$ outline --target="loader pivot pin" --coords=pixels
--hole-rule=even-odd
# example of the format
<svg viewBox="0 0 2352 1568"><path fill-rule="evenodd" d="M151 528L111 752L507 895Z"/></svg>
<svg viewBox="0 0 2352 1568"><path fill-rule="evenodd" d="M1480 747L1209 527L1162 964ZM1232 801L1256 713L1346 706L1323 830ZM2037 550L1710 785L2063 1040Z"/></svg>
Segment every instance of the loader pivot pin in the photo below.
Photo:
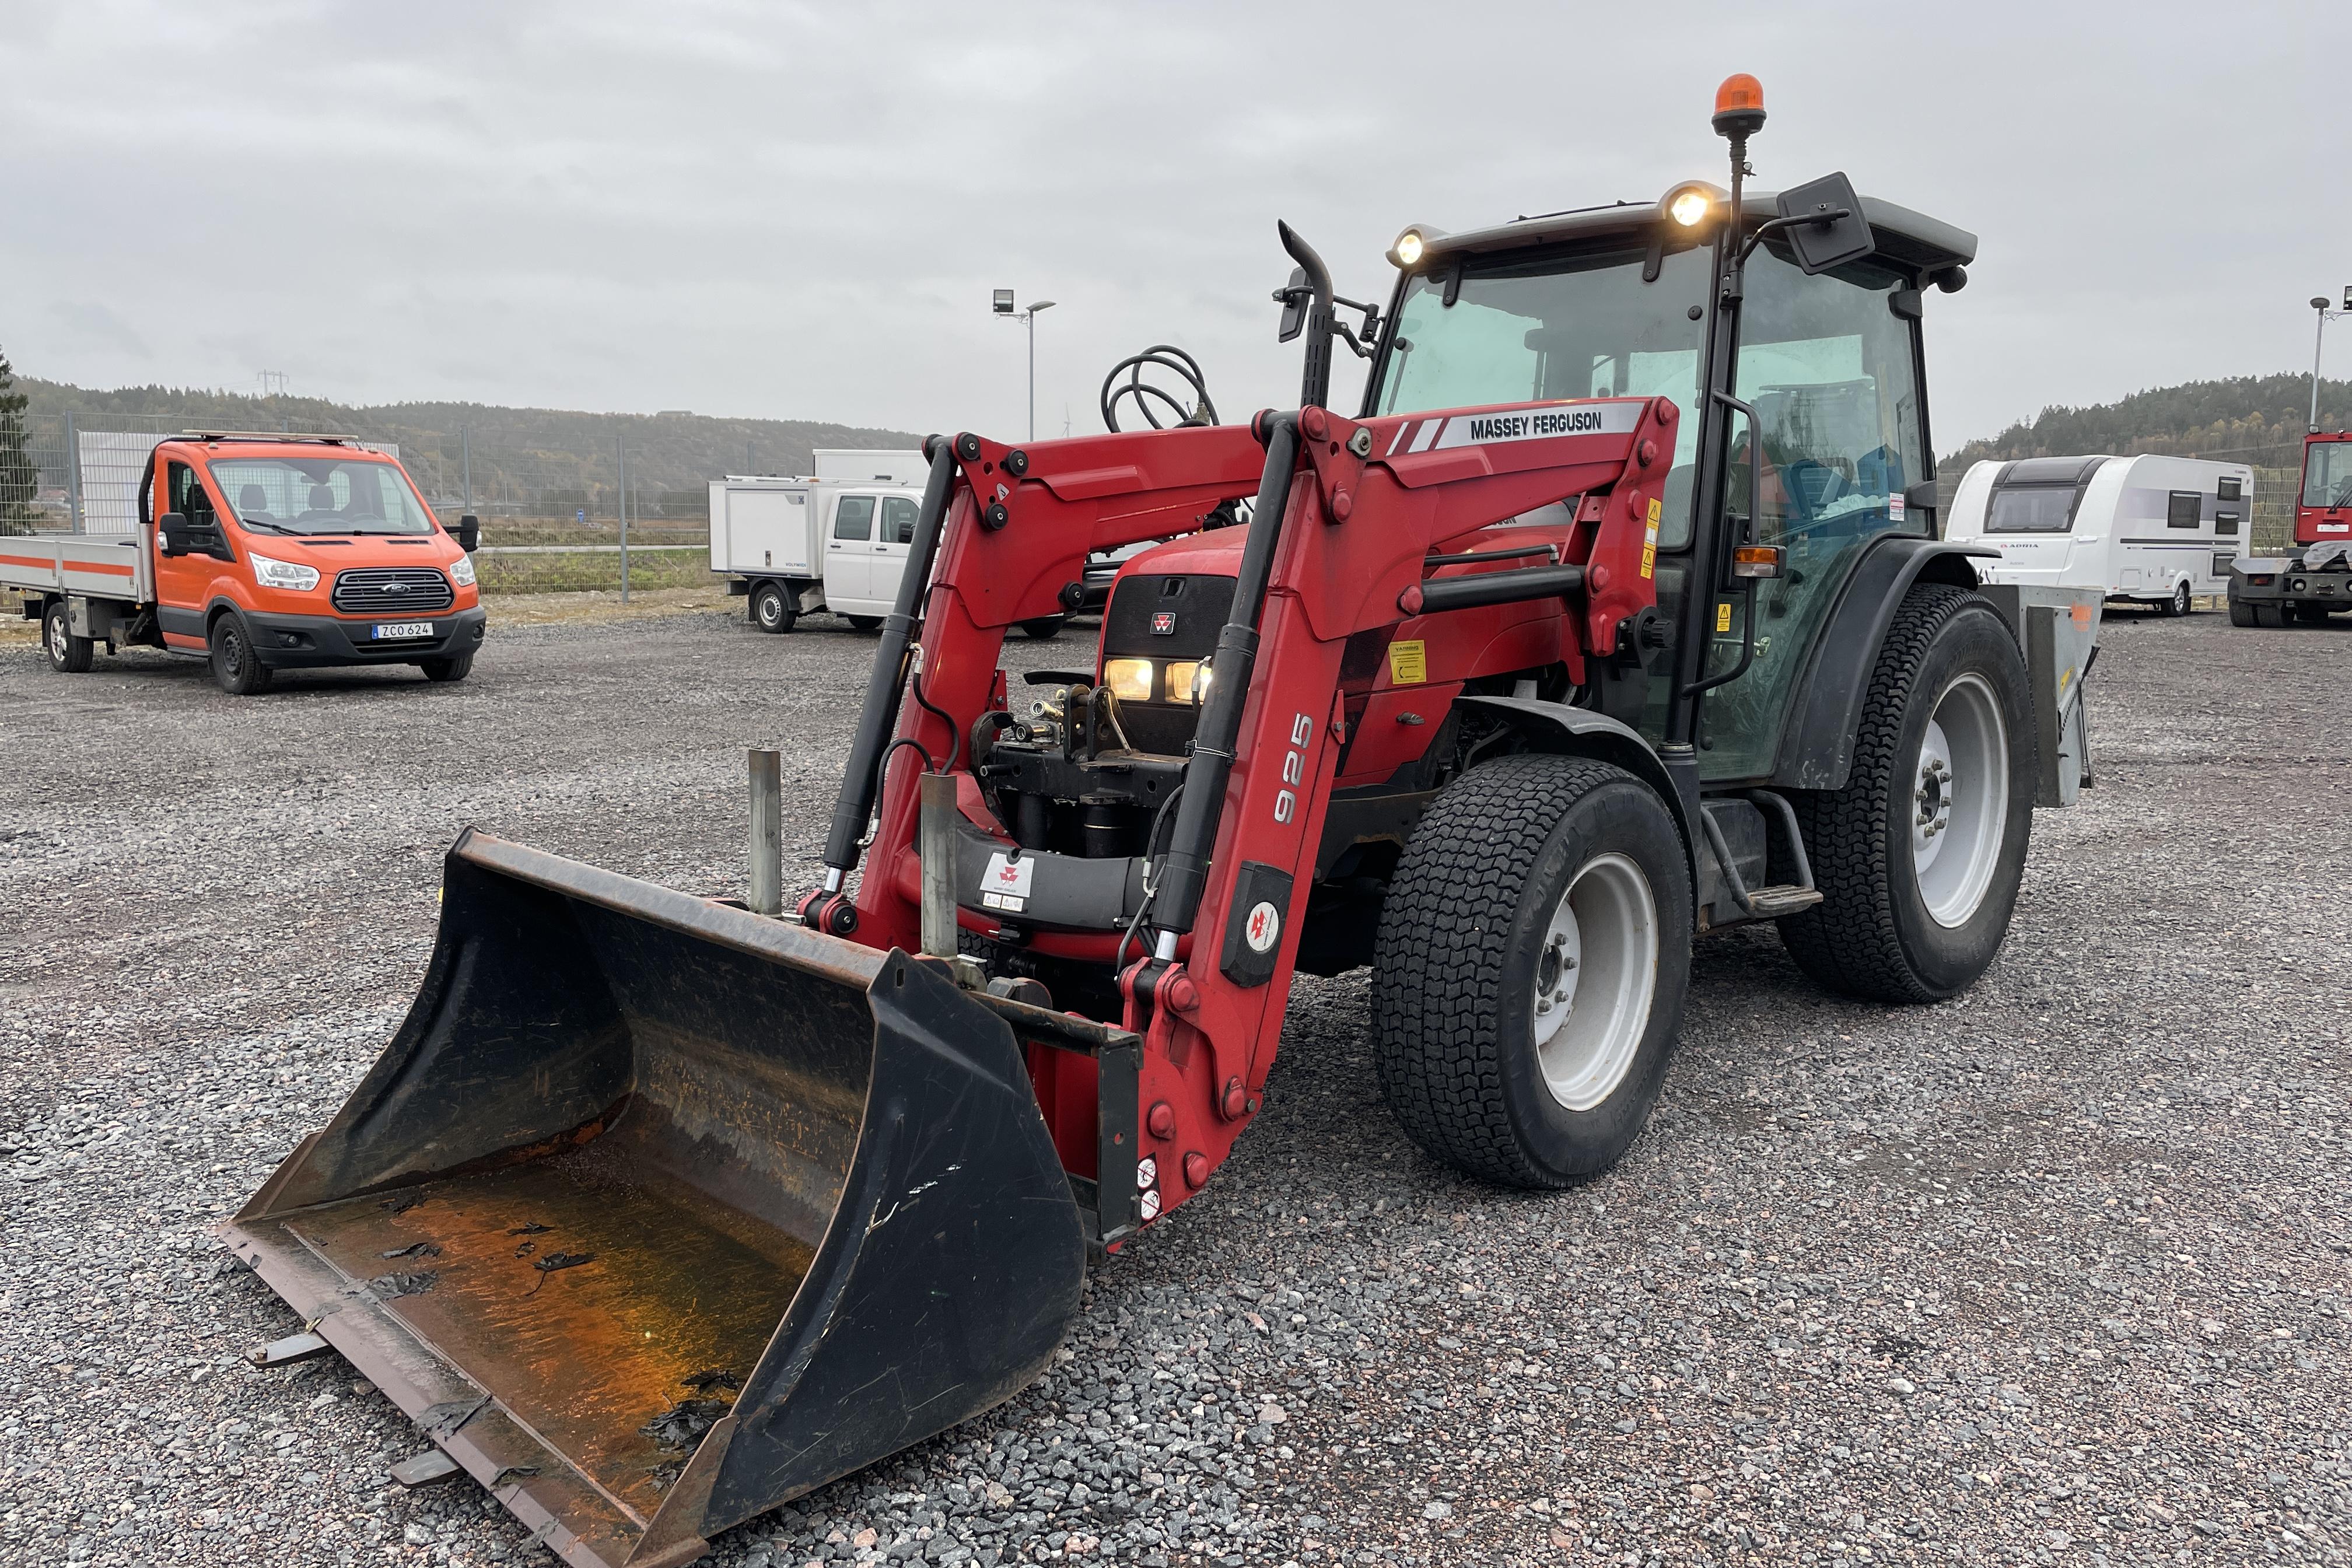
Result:
<svg viewBox="0 0 2352 1568"><path fill-rule="evenodd" d="M1175 1129L1175 1118L1171 1106L1165 1100L1153 1102L1147 1114L1147 1128L1154 1138L1166 1139L1172 1135Z"/></svg>
<svg viewBox="0 0 2352 1568"><path fill-rule="evenodd" d="M1228 1079L1223 1089L1219 1110L1225 1121L1239 1121L1247 1109L1247 1096L1241 1079L1234 1076Z"/></svg>

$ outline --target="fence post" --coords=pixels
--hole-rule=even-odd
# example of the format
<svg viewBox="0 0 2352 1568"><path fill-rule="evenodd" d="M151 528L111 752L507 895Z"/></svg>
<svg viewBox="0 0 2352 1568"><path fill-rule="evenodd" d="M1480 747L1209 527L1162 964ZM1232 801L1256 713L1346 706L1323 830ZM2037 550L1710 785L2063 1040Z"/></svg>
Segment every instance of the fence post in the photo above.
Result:
<svg viewBox="0 0 2352 1568"><path fill-rule="evenodd" d="M782 912L781 752L775 750L753 748L749 752L751 808L749 907L755 912L774 917Z"/></svg>
<svg viewBox="0 0 2352 1568"><path fill-rule="evenodd" d="M81 479L81 465L74 411L68 410L64 414L67 480L71 532L81 533L84 527Z"/></svg>
<svg viewBox="0 0 2352 1568"><path fill-rule="evenodd" d="M462 425L461 429L461 456L463 478L464 510L469 514L474 509L474 500L470 478L470 425Z"/></svg>
<svg viewBox="0 0 2352 1568"><path fill-rule="evenodd" d="M621 597L625 605L629 601L628 512L628 494L625 453L625 437L617 437L619 484L618 505Z"/></svg>

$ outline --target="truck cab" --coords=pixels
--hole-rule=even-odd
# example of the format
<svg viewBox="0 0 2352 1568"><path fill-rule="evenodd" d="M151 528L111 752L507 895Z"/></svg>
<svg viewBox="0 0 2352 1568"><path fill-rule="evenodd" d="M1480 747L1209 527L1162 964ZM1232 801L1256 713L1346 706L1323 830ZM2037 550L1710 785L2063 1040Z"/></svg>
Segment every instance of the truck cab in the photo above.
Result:
<svg viewBox="0 0 2352 1568"><path fill-rule="evenodd" d="M127 539L53 536L6 579L24 596L26 615L43 619L51 663L64 672L89 668L96 647L145 646L207 658L221 689L237 696L265 690L278 669L375 664L412 664L435 682L463 680L486 632L470 550L478 542L470 517L455 535L445 530L396 459L343 438L194 433L157 444L141 479L135 534Z"/></svg>
<svg viewBox="0 0 2352 1568"><path fill-rule="evenodd" d="M2233 563L2229 587L2229 604L2233 626L2277 627L2294 623L2323 624L2332 616L2352 610L2352 431L2312 431L2305 437L2301 487L2296 497L2293 540L2283 556L2242 556Z"/></svg>

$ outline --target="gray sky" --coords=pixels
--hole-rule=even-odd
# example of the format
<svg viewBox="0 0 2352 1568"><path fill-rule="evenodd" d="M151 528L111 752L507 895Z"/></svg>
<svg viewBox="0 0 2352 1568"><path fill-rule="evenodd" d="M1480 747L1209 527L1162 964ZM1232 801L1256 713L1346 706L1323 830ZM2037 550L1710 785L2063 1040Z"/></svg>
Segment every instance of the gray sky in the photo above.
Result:
<svg viewBox="0 0 2352 1568"><path fill-rule="evenodd" d="M1843 167L1860 187L1978 232L1982 248L1966 292L1929 298L1929 384L1939 449L2052 404L2100 402L2151 384L2309 366L2313 295L2352 284L2352 5L181 5L0 0L0 125L10 197L0 227L0 342L22 372L100 385L154 381L254 390L261 368L289 372L290 391L360 403L432 397L648 413L658 408L1022 435L1023 331L988 313L992 286L1059 302L1037 321L1039 434L1095 430L1097 385L1116 357L1163 340L1196 353L1227 418L1297 398L1297 353L1273 341L1279 216L1331 260L1341 293L1386 297L1386 243L1411 220L1463 229L1534 211L1654 196L1680 177L1724 177L1707 118L1717 80L1741 68L1762 78L1772 119L1750 154L1765 189ZM2352 321L2336 329L2329 370L2352 374Z"/></svg>

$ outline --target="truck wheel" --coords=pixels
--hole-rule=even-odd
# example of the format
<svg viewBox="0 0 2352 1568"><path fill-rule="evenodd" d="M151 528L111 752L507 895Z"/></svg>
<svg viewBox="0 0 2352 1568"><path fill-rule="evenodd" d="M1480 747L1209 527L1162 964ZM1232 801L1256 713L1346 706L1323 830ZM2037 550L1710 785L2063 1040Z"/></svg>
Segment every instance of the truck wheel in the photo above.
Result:
<svg viewBox="0 0 2352 1568"><path fill-rule="evenodd" d="M2263 603L2253 606L2255 624L2262 627L2274 629L2284 627L2288 622L2287 606L2283 603Z"/></svg>
<svg viewBox="0 0 2352 1568"><path fill-rule="evenodd" d="M791 631L796 618L795 610L789 597L778 584L762 582L754 588L750 597L749 611L754 623L763 633L782 634Z"/></svg>
<svg viewBox="0 0 2352 1568"><path fill-rule="evenodd" d="M2255 607L2232 595L2227 601L2231 624L2238 627L2251 627L2258 625Z"/></svg>
<svg viewBox="0 0 2352 1568"><path fill-rule="evenodd" d="M44 615L44 644L52 668L61 673L83 673L91 668L94 653L94 639L72 634L69 606L64 599L50 604Z"/></svg>
<svg viewBox="0 0 2352 1568"><path fill-rule="evenodd" d="M1051 640L1059 635L1068 620L1067 615L1058 614L1024 621L1019 624L1024 634L1033 640Z"/></svg>
<svg viewBox="0 0 2352 1568"><path fill-rule="evenodd" d="M861 633L870 633L879 629L883 617L871 616L845 615L845 618L853 629Z"/></svg>
<svg viewBox="0 0 2352 1568"><path fill-rule="evenodd" d="M2177 584L2164 612L2170 616L2187 616L2192 613L2192 600L2189 587L2186 581Z"/></svg>
<svg viewBox="0 0 2352 1568"><path fill-rule="evenodd" d="M430 659L419 661L418 667L429 682L452 683L464 680L469 673L473 661L473 654L466 653L448 658Z"/></svg>
<svg viewBox="0 0 2352 1568"><path fill-rule="evenodd" d="M1385 899L1375 945L1372 994L1378 1076L1385 1100L1410 1138L1437 1158L1476 1177L1523 1188L1560 1188L1604 1173L1637 1137L1658 1092L1676 1034L1688 979L1693 918L1687 856L1675 821L1654 791L1626 772L1595 760L1515 754L1475 767L1444 791L1416 827Z"/></svg>
<svg viewBox="0 0 2352 1568"><path fill-rule="evenodd" d="M240 696L262 693L271 686L274 672L257 658L242 621L233 611L216 616L210 634L210 666L216 683L225 693Z"/></svg>
<svg viewBox="0 0 2352 1568"><path fill-rule="evenodd" d="M1885 1002L1927 1002L1948 997L1974 982L1990 963L2008 930L2025 861L2036 785L2032 692L2022 655L2003 621L1985 599L1952 586L1923 584L1906 596L1879 649L1856 739L1849 784L1842 790L1792 795L1823 902L1779 922L1784 944L1801 968L1829 990Z"/></svg>

